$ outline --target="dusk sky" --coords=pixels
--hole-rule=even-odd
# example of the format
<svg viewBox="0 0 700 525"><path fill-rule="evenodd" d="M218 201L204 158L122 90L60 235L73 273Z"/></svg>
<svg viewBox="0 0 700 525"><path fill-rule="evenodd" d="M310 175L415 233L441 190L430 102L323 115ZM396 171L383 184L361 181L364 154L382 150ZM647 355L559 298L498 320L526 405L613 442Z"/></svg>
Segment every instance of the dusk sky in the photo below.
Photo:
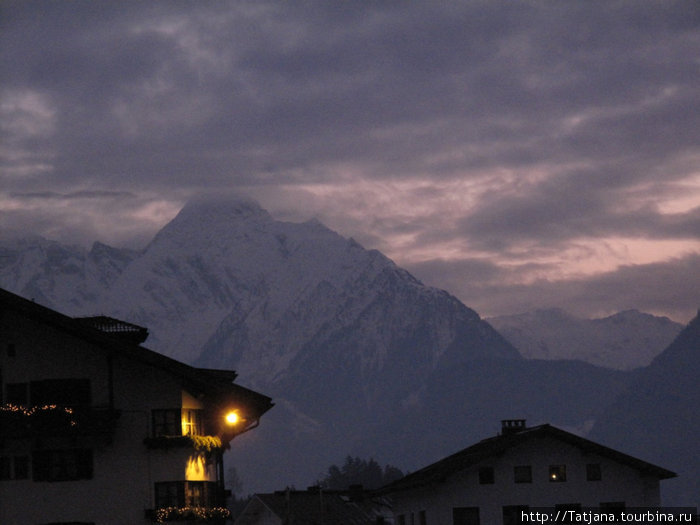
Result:
<svg viewBox="0 0 700 525"><path fill-rule="evenodd" d="M426 283L448 290L483 316L517 313L537 308L560 307L591 318L634 307L687 323L700 306L700 1L482 1L478 2L388 1L49 1L3 0L0 6L0 239L31 234L88 247L96 240L119 247L141 248L192 197L204 193L252 196L278 220L303 221L315 217L339 233L386 254Z"/></svg>

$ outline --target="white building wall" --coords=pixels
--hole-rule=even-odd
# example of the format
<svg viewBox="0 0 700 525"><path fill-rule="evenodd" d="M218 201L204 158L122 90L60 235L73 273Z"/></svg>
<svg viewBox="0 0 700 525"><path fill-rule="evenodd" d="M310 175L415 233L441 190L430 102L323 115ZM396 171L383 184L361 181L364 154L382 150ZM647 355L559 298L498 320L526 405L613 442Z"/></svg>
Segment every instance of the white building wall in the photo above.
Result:
<svg viewBox="0 0 700 525"><path fill-rule="evenodd" d="M419 489L394 494L394 516L405 515L407 524L411 523L412 514L417 525L419 512L425 510L428 525L451 525L453 507L479 507L481 524L499 524L503 522L503 506L526 505L532 507L553 507L559 504L579 504L583 507L597 507L603 502L624 502L627 507L659 506L659 480L640 476L639 471L597 455L584 453L578 448L554 439L533 439L533 440L509 451L502 456L485 461L449 478L445 483ZM515 483L513 470L516 465L532 465L532 483ZM550 482L549 477L549 465L566 465L567 482ZM602 479L598 481L586 481L586 467L587 463L601 463ZM494 467L495 484L479 484L478 473L480 467Z"/></svg>

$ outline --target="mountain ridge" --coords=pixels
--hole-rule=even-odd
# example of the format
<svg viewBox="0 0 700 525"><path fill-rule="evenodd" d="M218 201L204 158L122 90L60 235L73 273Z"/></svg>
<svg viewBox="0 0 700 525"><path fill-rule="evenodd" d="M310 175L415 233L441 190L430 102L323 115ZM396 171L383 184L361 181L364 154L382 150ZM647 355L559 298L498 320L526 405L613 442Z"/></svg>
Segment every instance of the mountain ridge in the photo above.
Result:
<svg viewBox="0 0 700 525"><path fill-rule="evenodd" d="M554 308L537 310L515 315L494 317L485 320L491 324L527 358L550 359L579 359L596 365L625 370L646 366L671 343L683 328L682 324L676 323L665 317L654 316L634 309L619 312L604 318L586 319L572 315L564 310Z"/></svg>

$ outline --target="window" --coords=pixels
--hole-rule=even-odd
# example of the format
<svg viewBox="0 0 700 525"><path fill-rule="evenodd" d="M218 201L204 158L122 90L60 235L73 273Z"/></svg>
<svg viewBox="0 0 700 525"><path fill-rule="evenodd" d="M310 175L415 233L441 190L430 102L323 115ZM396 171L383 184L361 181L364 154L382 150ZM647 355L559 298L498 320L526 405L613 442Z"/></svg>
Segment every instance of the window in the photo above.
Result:
<svg viewBox="0 0 700 525"><path fill-rule="evenodd" d="M34 481L46 481L51 482L81 480L82 479L91 479L93 476L93 457L92 450L86 449L65 449L63 450L39 450L34 452L33 457L33 477Z"/></svg>
<svg viewBox="0 0 700 525"><path fill-rule="evenodd" d="M152 411L153 425L153 433L154 437L163 436L178 436L182 435L181 409L157 409Z"/></svg>
<svg viewBox="0 0 700 525"><path fill-rule="evenodd" d="M28 479L29 475L29 456L14 456L14 479L18 480L23 479Z"/></svg>
<svg viewBox="0 0 700 525"><path fill-rule="evenodd" d="M18 406L28 406L28 383L8 383L6 386L6 396L5 403Z"/></svg>
<svg viewBox="0 0 700 525"><path fill-rule="evenodd" d="M398 516L398 525L406 525L406 518L404 514Z"/></svg>
<svg viewBox="0 0 700 525"><path fill-rule="evenodd" d="M89 406L91 402L90 379L47 379L49 380L33 381L30 384L31 401L34 406L49 405L54 404L64 406Z"/></svg>
<svg viewBox="0 0 700 525"><path fill-rule="evenodd" d="M586 471L587 481L600 481L602 478L601 465L598 463L594 464L586 464Z"/></svg>
<svg viewBox="0 0 700 525"><path fill-rule="evenodd" d="M532 483L532 469L530 465L523 466L514 466L514 483Z"/></svg>
<svg viewBox="0 0 700 525"><path fill-rule="evenodd" d="M2 456L0 459L0 480L20 480L28 478L28 456L16 456L12 457L8 456Z"/></svg>
<svg viewBox="0 0 700 525"><path fill-rule="evenodd" d="M549 468L549 478L550 482L566 482L566 465L551 465Z"/></svg>
<svg viewBox="0 0 700 525"><path fill-rule="evenodd" d="M7 480L11 479L11 466L10 457L6 456L0 456L0 480Z"/></svg>
<svg viewBox="0 0 700 525"><path fill-rule="evenodd" d="M520 524L524 522L523 517L523 513L529 512L529 506L525 505L512 505L508 506L503 506L503 525L516 525Z"/></svg>
<svg viewBox="0 0 700 525"><path fill-rule="evenodd" d="M421 510L419 513L419 525L427 525L426 511L425 510Z"/></svg>
<svg viewBox="0 0 700 525"><path fill-rule="evenodd" d="M7 353L8 357L15 357L16 355L16 345L13 343L8 343L7 346Z"/></svg>
<svg viewBox="0 0 700 525"><path fill-rule="evenodd" d="M453 525L480 525L479 511L479 507L454 507L453 510Z"/></svg>
<svg viewBox="0 0 700 525"><path fill-rule="evenodd" d="M479 484L494 484L495 480L494 467L483 467L479 469L478 473L479 479Z"/></svg>
<svg viewBox="0 0 700 525"><path fill-rule="evenodd" d="M156 508L195 506L208 507L213 507L216 503L216 482L192 481L172 481L170 482L161 482L155 483L155 502Z"/></svg>
<svg viewBox="0 0 700 525"><path fill-rule="evenodd" d="M203 435L202 414L202 410L188 409L182 409L182 435Z"/></svg>

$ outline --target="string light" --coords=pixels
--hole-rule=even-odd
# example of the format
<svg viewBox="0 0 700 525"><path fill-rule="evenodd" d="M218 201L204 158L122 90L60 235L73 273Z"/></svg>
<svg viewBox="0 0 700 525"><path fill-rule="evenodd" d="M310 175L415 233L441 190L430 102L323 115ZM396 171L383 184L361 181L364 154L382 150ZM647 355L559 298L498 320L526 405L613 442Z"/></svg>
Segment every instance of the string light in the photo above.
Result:
<svg viewBox="0 0 700 525"><path fill-rule="evenodd" d="M6 404L4 405L0 405L0 412L8 412L27 417L31 417L35 415L40 415L51 411L62 412L69 416L73 416L74 410L69 407L60 407L57 405L48 405L27 407L11 404ZM77 422L71 417L69 422L71 426L77 426Z"/></svg>

